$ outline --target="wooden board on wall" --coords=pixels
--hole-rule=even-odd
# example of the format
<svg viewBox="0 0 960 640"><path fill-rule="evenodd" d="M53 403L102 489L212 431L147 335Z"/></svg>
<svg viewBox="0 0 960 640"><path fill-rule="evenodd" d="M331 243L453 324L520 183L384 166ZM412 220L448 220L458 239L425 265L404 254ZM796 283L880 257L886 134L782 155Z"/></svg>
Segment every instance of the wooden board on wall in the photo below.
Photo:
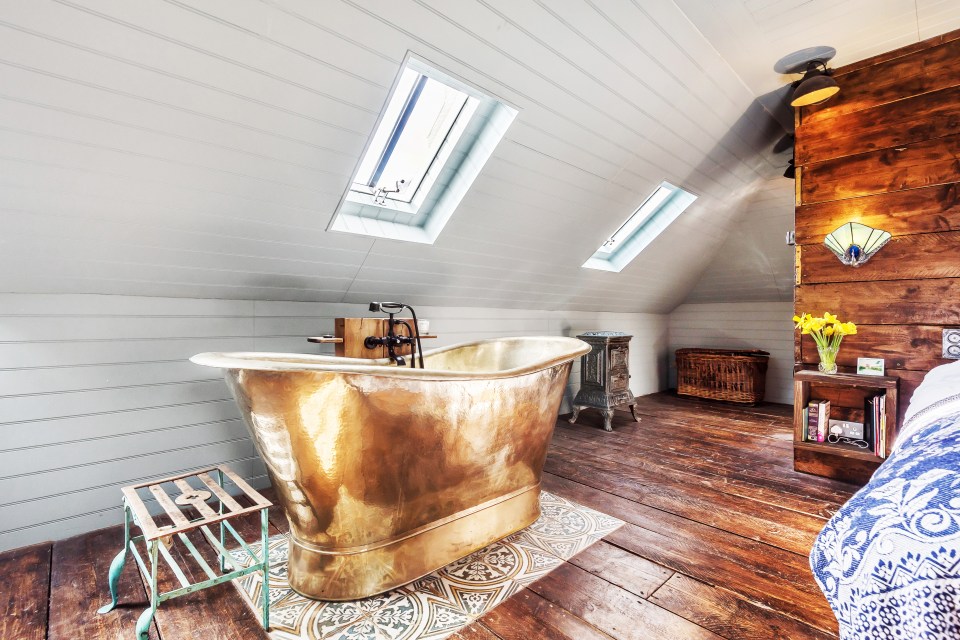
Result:
<svg viewBox="0 0 960 640"><path fill-rule="evenodd" d="M853 282L802 285L796 289L795 304L798 313L802 311L811 312L849 310L853 315L844 318L860 323L886 325L911 324L922 324L946 326L960 326L960 279L953 278L930 280L901 280Z"/></svg>
<svg viewBox="0 0 960 640"><path fill-rule="evenodd" d="M960 183L952 182L947 184L806 205L798 207L796 214L796 242L801 245L822 244L825 236L847 222L855 220L876 228L881 228L896 236L954 230L960 230Z"/></svg>
<svg viewBox="0 0 960 640"><path fill-rule="evenodd" d="M893 237L882 250L884 261L870 261L856 269L842 268L836 256L822 244L801 246L801 281L806 284L837 282L864 282L897 279L939 279L960 278L960 231L916 234Z"/></svg>
<svg viewBox="0 0 960 640"><path fill-rule="evenodd" d="M795 161L804 164L811 158L823 160L890 147L900 146L921 141L935 139L960 132L960 87L950 87L936 92L909 97L898 101L827 119L816 120L805 125L804 142Z"/></svg>
<svg viewBox="0 0 960 640"><path fill-rule="evenodd" d="M386 346L379 346L372 349L365 348L364 341L367 336L383 337L389 333L389 318L336 318L334 325L335 331L334 335L344 341L335 345L335 355L339 357L362 358L387 358L389 354ZM405 356L412 352L412 348L409 344L395 347L395 354ZM396 326L395 333L399 335L407 335L404 327ZM397 318L397 321L403 321L413 328L413 322L411 318Z"/></svg>
<svg viewBox="0 0 960 640"><path fill-rule="evenodd" d="M803 167L800 195L802 204L821 202L929 186L954 182L960 174L960 134L916 142L905 145L885 148L874 151L820 161L811 158Z"/></svg>
<svg viewBox="0 0 960 640"><path fill-rule="evenodd" d="M853 372L858 357L884 357L887 374L900 379L899 417L902 421L914 390L931 368L950 361L942 359L942 328L960 324L960 150L960 30L835 71L841 90L836 99L800 110L797 119L798 206L796 210L797 272L795 311L818 314L829 311L858 324L859 334L845 338L837 361L843 371ZM845 266L823 246L823 237L844 223L857 221L892 233L891 241L859 269ZM796 366L814 368L819 357L812 339L798 337L795 344ZM804 465L818 465L816 452L802 452ZM856 407L858 398L836 398L842 406Z"/></svg>
<svg viewBox="0 0 960 640"><path fill-rule="evenodd" d="M960 75L960 31L956 31L926 41L919 46L912 45L914 52L900 56L894 54L888 58L874 57L874 64L865 65L858 63L837 69L834 76L841 87L840 93L830 101L802 109L801 116L803 124L835 118L839 116L957 85L957 79ZM798 131L798 142L802 139Z"/></svg>

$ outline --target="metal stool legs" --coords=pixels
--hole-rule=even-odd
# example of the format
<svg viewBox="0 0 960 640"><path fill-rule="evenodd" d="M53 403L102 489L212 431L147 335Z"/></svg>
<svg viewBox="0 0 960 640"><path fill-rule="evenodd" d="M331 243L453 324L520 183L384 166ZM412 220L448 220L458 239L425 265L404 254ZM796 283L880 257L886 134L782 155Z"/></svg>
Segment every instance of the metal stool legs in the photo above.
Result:
<svg viewBox="0 0 960 640"><path fill-rule="evenodd" d="M137 640L147 640L151 625L160 603L257 572L262 574L262 626L269 630L269 501L226 467L220 466L166 479L123 488L124 530L124 547L111 562L108 579L111 602L97 610L102 614L112 611L118 603L118 584L128 555L132 555L149 589L149 607L139 616L136 626ZM261 543L259 554L254 552L231 523L230 518L260 511ZM218 575L186 534L197 531L216 552L220 571ZM172 523L161 527L150 514L138 493L138 489L150 492ZM229 558L230 552L226 549L227 533L255 563L239 570ZM180 585L161 594L158 583L158 568L162 560ZM253 505L244 507L225 490L224 479L229 479ZM194 577L198 568L207 579L195 583L178 563L189 559L195 562ZM174 483L181 493L175 499L164 491L163 483ZM205 502L213 496L220 502L216 512ZM131 524L141 528L142 535L131 536ZM211 529L211 524L219 524L219 537ZM177 558L169 549L177 545ZM211 472L216 472L216 481L210 476ZM194 479L194 486L189 484L188 479ZM137 546L142 543L144 554Z"/></svg>
<svg viewBox="0 0 960 640"><path fill-rule="evenodd" d="M130 543L130 511L124 499L123 503L124 513L124 545L122 550L113 560L110 566L108 578L108 584L111 597L111 602L98 609L98 614L104 614L112 611L118 602L118 581L125 564Z"/></svg>
<svg viewBox="0 0 960 640"><path fill-rule="evenodd" d="M161 540L154 540L149 543L149 556L151 569L150 574L150 607L139 616L136 627L137 640L147 640L150 626L159 605L159 597L157 585L157 581L158 549L161 543Z"/></svg>

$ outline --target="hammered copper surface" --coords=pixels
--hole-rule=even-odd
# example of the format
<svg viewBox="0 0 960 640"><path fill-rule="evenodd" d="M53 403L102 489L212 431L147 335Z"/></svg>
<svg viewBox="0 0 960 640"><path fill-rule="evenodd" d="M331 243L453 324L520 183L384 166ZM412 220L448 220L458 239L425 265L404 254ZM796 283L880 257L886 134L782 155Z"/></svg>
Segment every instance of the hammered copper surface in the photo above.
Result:
<svg viewBox="0 0 960 640"><path fill-rule="evenodd" d="M532 523L539 516L538 495L543 463L573 359L590 350L586 344L573 338L517 338L476 342L425 352L425 369L396 368L391 362L292 354L199 354L192 361L223 369L269 474L291 527L290 585L305 596L330 600L350 600L373 595L408 582Z"/></svg>

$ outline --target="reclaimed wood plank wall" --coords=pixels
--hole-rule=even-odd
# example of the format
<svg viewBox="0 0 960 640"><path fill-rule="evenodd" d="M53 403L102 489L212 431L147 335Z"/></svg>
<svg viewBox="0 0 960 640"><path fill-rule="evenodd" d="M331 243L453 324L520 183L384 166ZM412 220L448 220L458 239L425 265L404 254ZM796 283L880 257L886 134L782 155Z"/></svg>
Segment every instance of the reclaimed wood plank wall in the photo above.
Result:
<svg viewBox="0 0 960 640"><path fill-rule="evenodd" d="M838 69L834 75L842 90L832 101L798 110L796 131L797 197L796 215L797 271L795 302L796 312L832 312L859 325L859 334L845 338L837 364L852 371L858 357L884 357L888 374L901 378L901 422L913 392L929 369L949 361L941 358L942 328L960 326L960 70L960 31L956 31ZM848 221L856 221L891 232L892 240L866 264L858 268L845 267L823 245L824 236ZM819 360L813 340L806 338L795 341L795 364L811 367Z"/></svg>

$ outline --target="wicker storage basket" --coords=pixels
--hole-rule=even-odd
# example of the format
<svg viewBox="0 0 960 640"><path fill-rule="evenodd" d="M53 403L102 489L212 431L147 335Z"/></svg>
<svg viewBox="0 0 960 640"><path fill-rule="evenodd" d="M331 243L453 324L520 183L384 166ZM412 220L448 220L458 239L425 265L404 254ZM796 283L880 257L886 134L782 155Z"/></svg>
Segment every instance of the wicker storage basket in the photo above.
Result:
<svg viewBox="0 0 960 640"><path fill-rule="evenodd" d="M754 404L763 400L765 389L765 380L768 363L769 353L761 350L735 350L692 348L684 348L676 351L676 359L678 374L678 394L739 403Z"/></svg>

